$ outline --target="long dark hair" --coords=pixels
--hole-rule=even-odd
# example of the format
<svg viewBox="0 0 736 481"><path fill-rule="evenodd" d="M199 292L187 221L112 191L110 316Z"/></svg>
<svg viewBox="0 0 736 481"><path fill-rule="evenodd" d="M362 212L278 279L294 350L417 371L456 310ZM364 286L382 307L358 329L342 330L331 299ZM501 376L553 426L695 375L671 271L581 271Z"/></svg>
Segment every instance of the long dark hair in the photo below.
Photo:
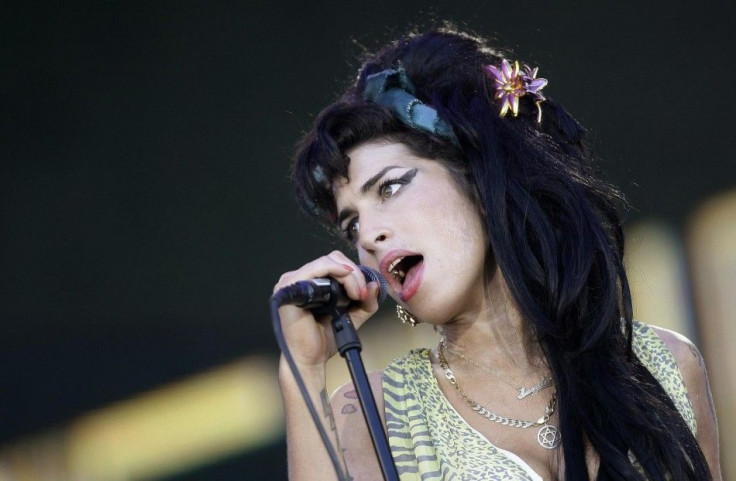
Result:
<svg viewBox="0 0 736 481"><path fill-rule="evenodd" d="M633 454L649 480L711 480L706 461L690 429L664 389L632 352L632 312L630 291L623 263L624 243L619 210L626 204L621 193L595 175L582 126L551 98L542 103L542 124L537 124L536 105L529 96L521 97L518 116L499 117L499 103L493 100L494 89L482 66L500 65L503 53L489 49L481 38L443 28L398 40L364 62L357 80L338 101L324 110L298 147L293 172L298 198L305 209L328 225L334 225L334 202L330 183L338 176L346 176L349 162L344 152L367 139L383 138L404 143L415 154L443 162L481 204L491 252L529 326L539 340L556 383L567 480L587 480L586 443L590 444L600 457L598 480L643 479L629 457ZM437 110L441 118L453 128L460 145L404 125L383 107L362 100L366 76L390 68L403 67L416 88L416 97Z"/></svg>

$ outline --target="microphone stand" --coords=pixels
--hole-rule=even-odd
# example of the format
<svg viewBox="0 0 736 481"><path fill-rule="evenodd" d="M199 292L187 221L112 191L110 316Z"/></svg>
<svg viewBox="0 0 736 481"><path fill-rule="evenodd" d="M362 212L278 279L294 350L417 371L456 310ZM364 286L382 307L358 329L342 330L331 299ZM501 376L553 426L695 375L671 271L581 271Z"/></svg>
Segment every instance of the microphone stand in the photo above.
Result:
<svg viewBox="0 0 736 481"><path fill-rule="evenodd" d="M338 351L345 360L352 379L369 431L373 444L385 481L398 481L399 477L390 450L386 435L370 386L363 362L360 353L362 346L356 330L348 314L335 308L333 312L332 326Z"/></svg>

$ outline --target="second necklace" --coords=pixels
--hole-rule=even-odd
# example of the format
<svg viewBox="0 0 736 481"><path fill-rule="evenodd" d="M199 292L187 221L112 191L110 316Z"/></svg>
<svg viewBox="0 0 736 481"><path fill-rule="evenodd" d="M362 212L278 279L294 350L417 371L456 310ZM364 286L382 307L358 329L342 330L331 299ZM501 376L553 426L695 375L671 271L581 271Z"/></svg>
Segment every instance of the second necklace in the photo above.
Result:
<svg viewBox="0 0 736 481"><path fill-rule="evenodd" d="M556 426L549 424L549 420L554 412L556 407L556 394L554 394L545 410L545 415L534 421L520 420L506 417L490 411L468 397L462 388L461 388L444 355L444 342L440 341L438 350L440 365L449 381L456 389L467 405L472 408L475 412L491 421L507 426L525 429L532 427L542 426L537 433L537 441L544 449L556 449L561 443L561 434L559 430Z"/></svg>

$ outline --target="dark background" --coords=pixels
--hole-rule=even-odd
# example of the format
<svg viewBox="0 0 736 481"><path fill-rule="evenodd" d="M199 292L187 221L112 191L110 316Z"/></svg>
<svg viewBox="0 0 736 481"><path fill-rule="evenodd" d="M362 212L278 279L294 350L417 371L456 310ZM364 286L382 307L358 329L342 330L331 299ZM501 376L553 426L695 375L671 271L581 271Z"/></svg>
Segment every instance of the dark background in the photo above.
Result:
<svg viewBox="0 0 736 481"><path fill-rule="evenodd" d="M620 185L636 208L629 218L661 218L681 229L693 209L709 195L736 186L734 99L734 15L718 4L605 2L416 2L149 2L48 2L1 8L0 32L0 274L0 444L61 424L84 412L252 352L276 354L265 302L279 274L331 249L333 243L297 210L290 194L288 166L292 146L317 113L353 78L362 46L372 50L415 25L427 27L447 18L511 47L520 58L540 67L540 76L550 80L544 93L562 102L592 133L608 179ZM233 479L242 472L271 480L283 473L281 444L179 476L175 479Z"/></svg>

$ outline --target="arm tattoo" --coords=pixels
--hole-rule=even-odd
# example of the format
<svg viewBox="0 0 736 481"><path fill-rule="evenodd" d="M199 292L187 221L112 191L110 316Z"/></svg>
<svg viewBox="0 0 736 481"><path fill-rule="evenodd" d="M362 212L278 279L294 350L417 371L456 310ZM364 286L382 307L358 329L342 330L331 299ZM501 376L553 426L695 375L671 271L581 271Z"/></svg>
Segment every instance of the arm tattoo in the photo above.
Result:
<svg viewBox="0 0 736 481"><path fill-rule="evenodd" d="M704 365L702 356L696 346L692 344L687 344L691 352L698 360L698 366L700 367L703 378L704 376L706 393L711 417L716 420L716 411L708 377L706 369Z"/></svg>
<svg viewBox="0 0 736 481"><path fill-rule="evenodd" d="M707 374L704 368L703 373L705 377L705 384L707 396L712 418L715 420L716 418L716 410Z"/></svg>
<svg viewBox="0 0 736 481"><path fill-rule="evenodd" d="M354 404L349 403L342 407L341 414L351 414L357 412L357 409ZM348 399L357 399L357 394L355 390L351 390L344 393L344 397Z"/></svg>
<svg viewBox="0 0 736 481"><path fill-rule="evenodd" d="M322 389L320 393L321 403L322 401L323 412L324 416L329 420L329 426L331 431L336 432L336 426L335 422L334 417L326 390L327 389Z"/></svg>
<svg viewBox="0 0 736 481"><path fill-rule="evenodd" d="M690 350L693 355L698 361L698 365L702 368L703 360L702 362L702 357L699 352L697 348L692 344L688 344L688 346Z"/></svg>
<svg viewBox="0 0 736 481"><path fill-rule="evenodd" d="M326 390L323 388L320 392L320 397L322 404L324 415L329 421L330 430L335 433L336 447L341 459L342 467L349 481L353 479L350 475L347 468L344 457L344 454L346 450L341 447L339 438L333 413Z"/></svg>

